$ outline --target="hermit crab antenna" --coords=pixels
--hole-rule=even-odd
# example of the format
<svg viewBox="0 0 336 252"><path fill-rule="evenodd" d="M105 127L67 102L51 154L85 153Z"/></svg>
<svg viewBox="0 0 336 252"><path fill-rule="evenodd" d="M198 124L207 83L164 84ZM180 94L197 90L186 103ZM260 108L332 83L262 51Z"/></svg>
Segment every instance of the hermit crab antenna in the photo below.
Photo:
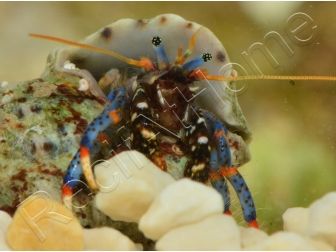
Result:
<svg viewBox="0 0 336 252"><path fill-rule="evenodd" d="M167 67L169 64L169 60L166 53L163 45L162 44L162 40L160 37L156 36L152 38L152 42L155 52L158 61L158 65L159 69L163 69Z"/></svg>
<svg viewBox="0 0 336 252"><path fill-rule="evenodd" d="M146 70L151 70L154 68L152 63L150 59L146 58L142 58L139 60L132 59L122 55L116 52L102 48L97 47L87 44L61 38L47 35L31 33L28 35L35 38L43 39L73 46L85 49L103 54L111 56L117 59L130 65L136 66L142 68Z"/></svg>
<svg viewBox="0 0 336 252"><path fill-rule="evenodd" d="M304 76L288 76L268 75L257 75L237 76L227 76L207 75L203 73L200 69L197 74L197 76L201 79L213 80L222 81L234 81L255 80L286 80L293 81L300 80L321 81L336 81L336 76Z"/></svg>
<svg viewBox="0 0 336 252"><path fill-rule="evenodd" d="M193 34L189 40L188 45L188 47L184 54L181 53L181 49L179 47L178 52L178 54L176 62L176 64L180 65L184 64L184 63L186 60L192 53L195 47L196 41L196 37L199 32L201 28L201 26L197 31L193 33Z"/></svg>
<svg viewBox="0 0 336 252"><path fill-rule="evenodd" d="M204 63L210 61L212 59L212 55L209 53L205 53L200 56L186 63L182 66L182 69L187 72L193 71L199 67Z"/></svg>

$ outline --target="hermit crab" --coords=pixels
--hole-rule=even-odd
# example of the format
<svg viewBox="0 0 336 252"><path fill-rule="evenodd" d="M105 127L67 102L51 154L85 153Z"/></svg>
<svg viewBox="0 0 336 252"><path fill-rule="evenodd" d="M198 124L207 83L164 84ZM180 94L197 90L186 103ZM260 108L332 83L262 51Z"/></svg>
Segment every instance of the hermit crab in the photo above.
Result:
<svg viewBox="0 0 336 252"><path fill-rule="evenodd" d="M93 175L92 160L96 160L104 149L108 148L108 156L112 156L126 149L134 149L143 153L162 170L168 171L165 159L168 154L178 158L187 156L188 160L181 175L203 183L209 183L222 195L225 213L230 214L230 198L227 181L231 183L239 198L244 217L250 227L258 227L255 206L249 189L237 168L249 159L246 142L250 135L231 84L224 80L221 76L234 76L226 51L220 42L210 30L196 23L187 21L177 15L164 14L149 20L122 19L88 37L81 43L44 35L32 34L32 36L65 43L77 47L61 49L55 52L56 62L55 69L82 77L84 81L83 92L89 92L106 102L104 110L89 124L82 137L79 150L75 153L64 178L62 193L65 204L71 207L71 198L84 179L92 191L99 190ZM75 67L65 67L72 63Z"/></svg>

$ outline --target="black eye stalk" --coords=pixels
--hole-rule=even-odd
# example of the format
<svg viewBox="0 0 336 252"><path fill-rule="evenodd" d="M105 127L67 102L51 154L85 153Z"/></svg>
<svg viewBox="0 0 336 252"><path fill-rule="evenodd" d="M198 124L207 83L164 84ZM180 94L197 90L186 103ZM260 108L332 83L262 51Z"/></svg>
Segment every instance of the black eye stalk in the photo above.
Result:
<svg viewBox="0 0 336 252"><path fill-rule="evenodd" d="M160 37L156 36L154 38L153 36L152 43L153 45L157 47L158 46L162 43L162 39Z"/></svg>
<svg viewBox="0 0 336 252"><path fill-rule="evenodd" d="M209 53L204 53L202 56L203 61L206 62L211 60L212 59L212 55Z"/></svg>

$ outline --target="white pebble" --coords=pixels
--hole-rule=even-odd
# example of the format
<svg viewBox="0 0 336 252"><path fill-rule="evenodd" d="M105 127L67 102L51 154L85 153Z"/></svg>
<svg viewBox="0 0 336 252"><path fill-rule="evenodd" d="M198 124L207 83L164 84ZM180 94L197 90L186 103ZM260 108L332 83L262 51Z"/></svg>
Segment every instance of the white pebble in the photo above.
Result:
<svg viewBox="0 0 336 252"><path fill-rule="evenodd" d="M5 231L6 231L8 227L12 220L12 218L8 213L4 211L0 211L0 230L4 232Z"/></svg>
<svg viewBox="0 0 336 252"><path fill-rule="evenodd" d="M8 86L9 82L7 81L2 81L0 85L3 89L4 88L7 86Z"/></svg>
<svg viewBox="0 0 336 252"><path fill-rule="evenodd" d="M109 227L101 227L103 228L84 229L84 250L100 250L109 251L113 250L126 251L132 251L137 250L137 246L128 237L124 235L119 231Z"/></svg>
<svg viewBox="0 0 336 252"><path fill-rule="evenodd" d="M284 226L284 230L287 231L294 232L299 234L306 235L308 229L309 213L309 209L300 207L295 207L297 208L290 208L286 210L282 217L283 219Z"/></svg>
<svg viewBox="0 0 336 252"><path fill-rule="evenodd" d="M314 238L322 240L330 244L336 249L336 192L331 192L326 195L320 199L314 202L309 208L310 212L309 219L309 235Z"/></svg>
<svg viewBox="0 0 336 252"><path fill-rule="evenodd" d="M79 85L78 90L81 91L87 91L89 88L89 82L85 79L83 78L79 80Z"/></svg>
<svg viewBox="0 0 336 252"><path fill-rule="evenodd" d="M8 227L12 220L11 216L7 213L3 211L0 211L0 249L1 251L6 250L10 250L10 249L6 241L5 235L7 231Z"/></svg>
<svg viewBox="0 0 336 252"><path fill-rule="evenodd" d="M240 241L240 234L239 229L233 218L229 216L221 214L213 215L199 222L179 227L168 232L156 243L156 250L196 250L198 251L203 250L241 250Z"/></svg>
<svg viewBox="0 0 336 252"><path fill-rule="evenodd" d="M182 179L165 188L154 201L148 210L141 219L139 223L139 228L145 235L147 237L151 239L156 240L173 228L199 221L213 214L219 214L223 212L223 202L221 196L212 188L200 183L187 179Z"/></svg>
<svg viewBox="0 0 336 252"><path fill-rule="evenodd" d="M82 250L84 246L83 231L82 227L77 219L70 210L60 203L50 199L48 193L42 191L38 191L21 203L16 211L12 221L7 230L6 239L10 248L14 250Z"/></svg>
<svg viewBox="0 0 336 252"><path fill-rule="evenodd" d="M240 227L241 243L242 248L244 249L255 245L260 243L264 240L267 239L268 235L263 231L259 229L254 228L250 228Z"/></svg>
<svg viewBox="0 0 336 252"><path fill-rule="evenodd" d="M149 207L156 196L168 185L175 181L168 173L162 171L142 154L136 151L125 151L115 156L109 160L98 164L95 168L95 173L97 182L100 186L100 192L96 195L95 200L97 207L104 213L114 220L118 220L130 222L137 222Z"/></svg>

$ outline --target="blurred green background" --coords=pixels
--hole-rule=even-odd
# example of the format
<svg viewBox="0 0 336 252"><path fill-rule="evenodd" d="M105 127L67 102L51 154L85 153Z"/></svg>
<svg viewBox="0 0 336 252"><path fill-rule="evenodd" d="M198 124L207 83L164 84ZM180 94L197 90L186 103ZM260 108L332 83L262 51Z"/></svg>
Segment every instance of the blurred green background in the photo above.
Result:
<svg viewBox="0 0 336 252"><path fill-rule="evenodd" d="M261 54L255 53L254 59L265 74L288 75L335 75L336 29L336 4L332 2L328 3L305 2L129 2L0 2L0 80L14 81L35 78L42 72L48 52L59 45L32 39L26 35L30 32L43 33L78 40L106 25L120 18L150 18L162 13L174 13L207 26L220 38L228 52L231 60L246 66L241 54L255 42L262 41L264 35L271 31L276 31L284 38L293 51L293 55L289 56L276 44L270 44L270 50L279 62L279 66L275 68L270 65ZM270 232L281 229L282 223L281 215L289 207L306 206L329 191L336 190L336 157L335 153L336 129L335 107L336 103L336 82L300 81L249 81L239 85L244 85L244 91L239 94L240 103L249 123L253 136L250 146L252 161L241 168L255 198L259 221L263 229ZM307 13L317 26L314 38L305 46L293 44L286 33L287 18L297 12ZM238 213L237 219L242 222L242 216ZM238 202L234 199L234 205L238 208Z"/></svg>

